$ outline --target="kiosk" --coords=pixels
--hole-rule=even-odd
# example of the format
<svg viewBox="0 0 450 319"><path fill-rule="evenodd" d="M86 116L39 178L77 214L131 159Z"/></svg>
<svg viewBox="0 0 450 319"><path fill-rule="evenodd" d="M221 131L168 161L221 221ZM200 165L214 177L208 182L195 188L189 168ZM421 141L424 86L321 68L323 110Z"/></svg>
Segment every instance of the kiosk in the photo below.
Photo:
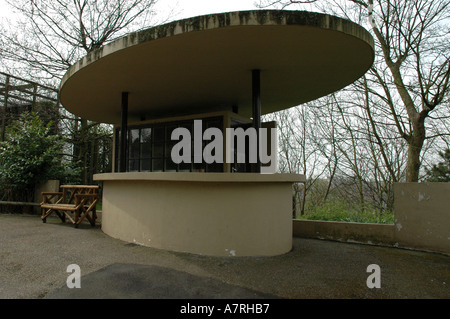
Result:
<svg viewBox="0 0 450 319"><path fill-rule="evenodd" d="M248 161L253 141L248 135L245 149L230 152L230 137L224 133L229 129L254 130L259 151L263 145L259 128L275 128L277 123L261 123L261 116L304 103L334 92L354 82L370 68L374 60L374 43L370 33L355 23L329 15L300 11L257 10L206 15L169 23L127 35L91 53L70 68L60 84L60 99L65 108L78 116L95 121L114 124L113 173L95 175L94 180L103 182L102 230L108 235L125 241L156 248L214 256L272 256L286 253L292 249L292 183L305 183L305 176L294 174L264 174L264 167L275 163L261 163L259 156L255 162ZM212 127L223 133L223 161L208 162L193 151L191 161L176 163L171 152L178 141L172 139L174 130L181 128L195 136L196 123L202 123L201 134ZM200 147L192 136L192 150L204 149L210 141L202 139ZM277 154L277 148L270 138L266 141L271 154ZM239 163L238 156L247 160Z"/></svg>

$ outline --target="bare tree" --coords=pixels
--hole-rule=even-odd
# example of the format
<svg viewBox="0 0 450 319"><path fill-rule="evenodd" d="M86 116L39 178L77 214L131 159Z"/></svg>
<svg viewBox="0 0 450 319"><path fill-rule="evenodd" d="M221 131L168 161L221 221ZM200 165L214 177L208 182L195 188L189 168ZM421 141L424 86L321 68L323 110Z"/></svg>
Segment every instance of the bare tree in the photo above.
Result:
<svg viewBox="0 0 450 319"><path fill-rule="evenodd" d="M28 66L36 75L59 80L68 68L83 56L130 31L148 25L154 13L152 9L156 0L40 0L7 0L10 6L14 8L20 15L19 19L4 36L3 41L6 45L3 49L3 54L5 58Z"/></svg>
<svg viewBox="0 0 450 319"><path fill-rule="evenodd" d="M148 27L154 15L153 8L157 0L26 0L6 0L21 16L16 25L9 28L2 38L2 52L3 58L19 65L24 65L29 75L57 86L67 69L82 57L121 36L131 31L135 31L144 27ZM83 169L82 181L89 182L89 165L94 163L88 156L90 150L96 150L96 146L91 146L88 142L96 140L97 129L94 128L99 123L91 123L84 119L78 118L66 113L65 118L74 122L65 126L72 129L68 134L74 145L73 160L80 162ZM94 136L89 136L93 127Z"/></svg>
<svg viewBox="0 0 450 319"><path fill-rule="evenodd" d="M279 171L287 173L294 173L307 175L307 181L305 185L301 184L294 184L293 189L293 217L296 218L297 213L303 216L304 210L305 197L315 180L315 176L311 174L314 170L316 154L310 150L307 137L309 133L310 123L307 112L304 107L298 107L290 110L286 110L266 116L268 120L276 121L278 125L279 147ZM290 120L295 118L295 124Z"/></svg>
<svg viewBox="0 0 450 319"><path fill-rule="evenodd" d="M381 0L336 0L288 1L281 0L267 1L261 0L260 7L277 6L283 8L296 4L315 4L318 10L339 15L357 22L369 21L376 43L378 55L377 61L371 71L372 83L377 82L377 88L371 87L370 94L381 94L395 128L397 135L404 139L408 146L408 158L406 166L406 182L418 182L425 143L427 139L427 129L434 126L426 124L432 120L446 118L444 129L431 137L443 137L444 143L448 143L448 121L450 82L450 43L449 39L450 25L448 18L450 14L450 2L446 0L427 1Z"/></svg>
<svg viewBox="0 0 450 319"><path fill-rule="evenodd" d="M332 190L334 179L338 170L338 164L342 155L338 151L339 135L336 115L333 109L333 95L320 100L321 103L312 102L308 104L309 111L315 120L311 125L315 134L306 137L311 140L314 150L316 150L324 160L322 164L327 172L324 171L325 178L327 179L327 184L325 190L320 199L316 204L321 204L327 201L327 199Z"/></svg>
<svg viewBox="0 0 450 319"><path fill-rule="evenodd" d="M304 215L307 209L305 204L320 205L325 202L331 190L333 179L337 170L338 157L335 140L336 134L333 121L328 119L333 118L334 114L328 114L329 109L327 103L330 102L326 99L321 99L323 105L315 103L309 103L286 110L274 113L266 116L267 120L273 120L278 123L279 149L279 168L280 172L303 174L307 180L305 184L295 184L293 188L294 218L298 215Z"/></svg>

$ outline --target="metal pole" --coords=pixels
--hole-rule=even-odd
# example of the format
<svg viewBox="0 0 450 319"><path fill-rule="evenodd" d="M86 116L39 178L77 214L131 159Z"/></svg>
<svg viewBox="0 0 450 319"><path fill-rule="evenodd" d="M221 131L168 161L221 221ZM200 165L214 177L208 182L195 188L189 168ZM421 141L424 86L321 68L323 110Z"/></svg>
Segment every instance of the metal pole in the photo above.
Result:
<svg viewBox="0 0 450 319"><path fill-rule="evenodd" d="M261 98L260 71L261 70L257 69L252 71L252 105L253 123L253 127L255 128L257 135L257 163L253 165L254 167L253 171L257 173L261 173L261 164L259 156L259 130L261 126Z"/></svg>
<svg viewBox="0 0 450 319"><path fill-rule="evenodd" d="M127 172L127 151L128 147L127 143L128 125L127 127L128 121L128 92L122 92L121 116L121 128L120 141L119 168L119 172Z"/></svg>

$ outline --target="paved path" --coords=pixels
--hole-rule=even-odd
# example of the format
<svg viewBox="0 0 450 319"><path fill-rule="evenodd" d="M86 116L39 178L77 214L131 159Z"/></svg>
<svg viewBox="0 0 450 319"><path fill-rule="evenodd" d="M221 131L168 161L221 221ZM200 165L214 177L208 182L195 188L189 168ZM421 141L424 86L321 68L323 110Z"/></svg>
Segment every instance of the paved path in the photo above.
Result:
<svg viewBox="0 0 450 319"><path fill-rule="evenodd" d="M57 219L50 218L44 225L37 216L0 215L0 298L25 298L29 299L46 298L244 298L419 298L450 299L450 256L445 255L374 246L295 238L293 250L289 253L281 256L264 258L232 258L210 257L164 251L125 243L107 236L98 228L92 228L87 224L76 229L69 224L63 224ZM369 289L365 283L369 275L366 271L369 264L378 264L381 269L381 289ZM72 264L80 265L81 272L81 289L67 289L66 282L68 276L67 267Z"/></svg>

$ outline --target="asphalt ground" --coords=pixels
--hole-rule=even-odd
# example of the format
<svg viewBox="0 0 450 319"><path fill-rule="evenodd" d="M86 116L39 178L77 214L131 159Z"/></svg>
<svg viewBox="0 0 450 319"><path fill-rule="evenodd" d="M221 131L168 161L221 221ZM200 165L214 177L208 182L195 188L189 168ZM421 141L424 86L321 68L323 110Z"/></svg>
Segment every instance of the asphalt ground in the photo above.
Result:
<svg viewBox="0 0 450 319"><path fill-rule="evenodd" d="M253 258L212 257L172 252L134 245L110 237L102 232L100 226L93 228L87 223L76 229L69 223L63 224L58 218L49 218L44 225L39 216L13 215L0 215L0 299L257 299L450 299L450 256L442 254L366 245L309 239L294 238L292 251L282 256ZM366 279L373 274L367 271L368 266L373 264L380 266L380 288L368 288ZM80 288L69 289L67 285L68 278L74 273L68 271L68 265L77 264L81 273Z"/></svg>

